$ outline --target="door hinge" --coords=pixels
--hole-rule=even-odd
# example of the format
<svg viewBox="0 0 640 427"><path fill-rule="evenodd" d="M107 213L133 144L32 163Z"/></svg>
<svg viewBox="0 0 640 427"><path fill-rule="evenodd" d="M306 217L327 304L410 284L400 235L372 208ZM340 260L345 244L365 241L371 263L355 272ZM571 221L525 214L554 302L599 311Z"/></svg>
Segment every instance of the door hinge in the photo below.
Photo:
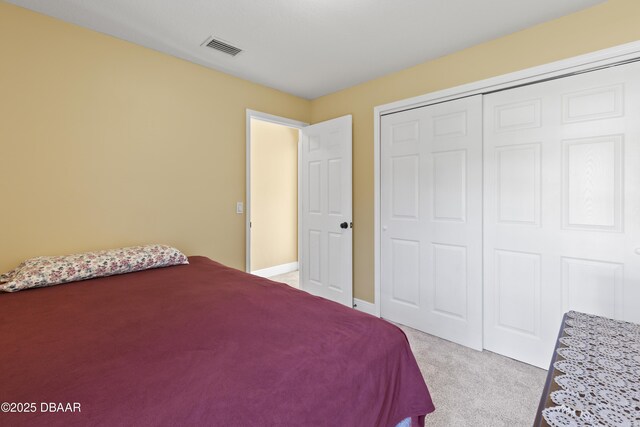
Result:
<svg viewBox="0 0 640 427"><path fill-rule="evenodd" d="M353 222L348 223L350 224L350 228L353 228Z"/></svg>

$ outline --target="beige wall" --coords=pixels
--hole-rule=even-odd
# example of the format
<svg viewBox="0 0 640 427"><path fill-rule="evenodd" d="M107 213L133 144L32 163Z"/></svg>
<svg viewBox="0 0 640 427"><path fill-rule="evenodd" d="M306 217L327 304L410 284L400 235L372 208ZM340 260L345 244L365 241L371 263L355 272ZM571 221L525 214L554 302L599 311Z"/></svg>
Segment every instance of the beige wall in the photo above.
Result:
<svg viewBox="0 0 640 427"><path fill-rule="evenodd" d="M174 245L188 253L206 255L234 267L245 269L244 216L235 214L236 201L245 201L245 108L249 108L306 122L310 121L310 102L101 34L0 2L0 272L12 268L25 257L71 252L158 241Z"/></svg>
<svg viewBox="0 0 640 427"><path fill-rule="evenodd" d="M298 261L297 240L298 188L297 184L298 142L298 130L284 126L253 119L251 119L251 126L251 271L258 270Z"/></svg>
<svg viewBox="0 0 640 427"><path fill-rule="evenodd" d="M354 200L354 296L370 302L374 300L373 242L374 238L373 219L373 110L375 106L479 80L640 39L640 0L610 0L604 4L489 42L329 95L317 99L312 102L312 123L352 113L354 122L353 146Z"/></svg>
<svg viewBox="0 0 640 427"><path fill-rule="evenodd" d="M244 268L244 216L235 214L235 202L244 200L245 173L244 110L249 108L308 122L317 122L346 114L354 116L354 296L373 302L373 110L374 106L640 39L640 0L611 0L601 5L377 79L310 102L100 34L0 2L0 194L2 201L0 220L0 271L6 270L25 257L155 241L175 244L189 254L202 254L239 268Z"/></svg>

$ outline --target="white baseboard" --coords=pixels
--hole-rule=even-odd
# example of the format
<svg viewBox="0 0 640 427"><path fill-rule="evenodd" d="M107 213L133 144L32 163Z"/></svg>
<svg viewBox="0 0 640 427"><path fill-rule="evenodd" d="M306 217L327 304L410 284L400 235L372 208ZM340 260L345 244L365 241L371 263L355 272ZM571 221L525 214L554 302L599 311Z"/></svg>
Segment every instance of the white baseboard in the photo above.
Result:
<svg viewBox="0 0 640 427"><path fill-rule="evenodd" d="M298 262L289 263L278 265L260 270L252 271L251 274L258 276L267 278L270 277L291 272L298 270Z"/></svg>
<svg viewBox="0 0 640 427"><path fill-rule="evenodd" d="M377 308L375 304L362 300L355 298L353 300L354 307L353 308L357 310L374 316L379 317L377 313Z"/></svg>

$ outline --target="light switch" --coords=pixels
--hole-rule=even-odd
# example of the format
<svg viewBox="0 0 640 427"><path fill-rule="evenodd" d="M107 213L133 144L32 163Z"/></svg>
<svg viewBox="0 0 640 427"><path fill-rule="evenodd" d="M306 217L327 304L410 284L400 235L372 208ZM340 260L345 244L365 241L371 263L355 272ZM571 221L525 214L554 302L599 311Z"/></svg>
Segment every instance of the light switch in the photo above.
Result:
<svg viewBox="0 0 640 427"><path fill-rule="evenodd" d="M242 214L244 212L243 203L244 202L237 202L236 209L236 213L238 214Z"/></svg>

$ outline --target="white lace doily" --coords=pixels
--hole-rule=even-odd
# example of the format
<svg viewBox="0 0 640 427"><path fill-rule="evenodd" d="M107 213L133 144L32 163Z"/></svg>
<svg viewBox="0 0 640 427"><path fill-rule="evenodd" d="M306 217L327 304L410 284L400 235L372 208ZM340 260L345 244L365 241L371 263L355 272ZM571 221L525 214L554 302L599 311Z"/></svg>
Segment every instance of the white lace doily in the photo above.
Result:
<svg viewBox="0 0 640 427"><path fill-rule="evenodd" d="M565 336L561 337L556 351L558 356L553 368L563 374L553 378L560 389L551 393L550 397L556 406L546 408L541 412L544 418L551 427L579 427L594 426L617 427L640 427L640 325L572 311L567 314L564 327Z"/></svg>

